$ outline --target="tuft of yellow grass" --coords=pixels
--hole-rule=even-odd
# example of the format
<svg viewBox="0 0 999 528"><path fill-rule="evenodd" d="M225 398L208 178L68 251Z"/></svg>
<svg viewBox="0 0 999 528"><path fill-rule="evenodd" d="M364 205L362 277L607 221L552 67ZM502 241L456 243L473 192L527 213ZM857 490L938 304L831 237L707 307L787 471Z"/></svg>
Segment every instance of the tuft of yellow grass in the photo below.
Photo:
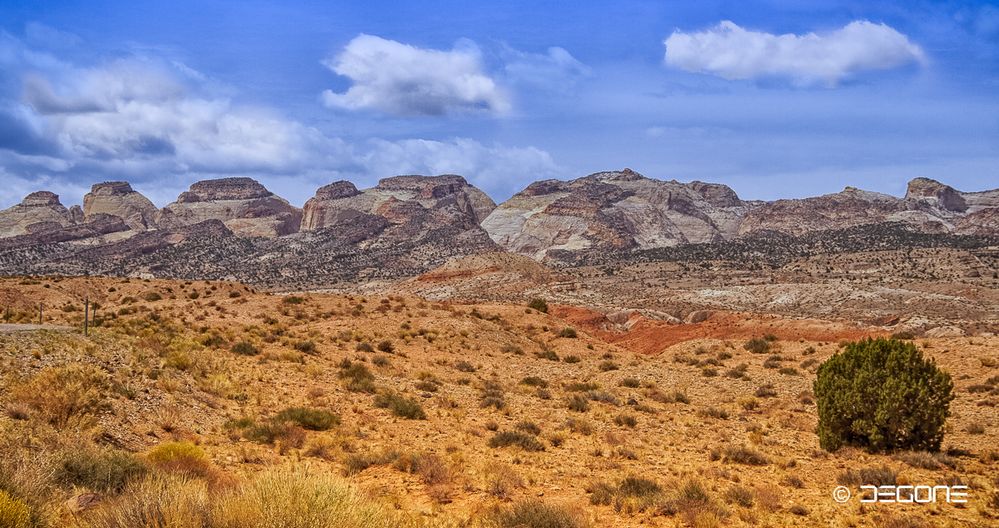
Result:
<svg viewBox="0 0 999 528"><path fill-rule="evenodd" d="M386 508L363 497L344 480L329 473L301 466L271 469L262 473L251 482L232 493L218 499L214 508L214 526L220 528L385 528L414 526L409 520Z"/></svg>

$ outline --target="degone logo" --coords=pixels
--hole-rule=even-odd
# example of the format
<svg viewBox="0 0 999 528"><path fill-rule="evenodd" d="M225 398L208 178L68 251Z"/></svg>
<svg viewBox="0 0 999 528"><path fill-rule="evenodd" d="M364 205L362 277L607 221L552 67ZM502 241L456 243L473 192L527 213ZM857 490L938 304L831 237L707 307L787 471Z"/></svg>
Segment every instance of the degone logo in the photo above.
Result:
<svg viewBox="0 0 999 528"><path fill-rule="evenodd" d="M880 486L868 485L861 485L860 503L917 503L921 504L932 503L942 500L948 503L967 503L969 486L957 485L952 486L942 485L933 486L925 485L884 485ZM845 503L851 499L851 490L845 486L839 486L833 490L833 497L836 502Z"/></svg>

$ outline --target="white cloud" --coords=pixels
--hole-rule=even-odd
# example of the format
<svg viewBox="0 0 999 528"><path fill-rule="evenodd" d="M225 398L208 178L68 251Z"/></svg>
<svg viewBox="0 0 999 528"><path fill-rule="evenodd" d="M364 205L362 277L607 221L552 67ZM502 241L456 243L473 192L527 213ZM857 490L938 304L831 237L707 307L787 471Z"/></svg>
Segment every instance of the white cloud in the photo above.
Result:
<svg viewBox="0 0 999 528"><path fill-rule="evenodd" d="M665 40L665 64L688 71L711 74L727 79L754 79L770 77L788 78L799 84L823 83L832 86L859 72L870 70L882 70L925 61L924 51L904 35L887 25L858 20L832 32L778 35L745 29L730 21L725 21L705 31L689 33L677 30Z"/></svg>
<svg viewBox="0 0 999 528"><path fill-rule="evenodd" d="M526 179L556 176L560 170L547 152L531 147L484 145L472 139L458 138L442 141L418 139L348 141L263 107L239 105L226 95L232 91L182 64L146 55L136 55L87 67L76 66L46 52L38 52L0 31L0 179L7 185L0 193L0 208L15 204L29 192L42 189L61 191L64 204L78 203L91 183L112 179L126 179L160 205L173 200L184 187L199 179L238 175L254 177L301 205L319 186L341 178L354 179L359 185L372 184L379 178L399 174L459 173L489 192L511 193Z"/></svg>
<svg viewBox="0 0 999 528"><path fill-rule="evenodd" d="M352 110L371 109L399 115L439 115L458 112L483 112L500 114L509 110L511 105L507 95L484 70L479 49L472 43L465 40L449 51L425 49L374 36L361 34L353 39L338 55L323 62L328 68L352 81L352 86L341 94L328 89L322 93L322 100L328 107Z"/></svg>

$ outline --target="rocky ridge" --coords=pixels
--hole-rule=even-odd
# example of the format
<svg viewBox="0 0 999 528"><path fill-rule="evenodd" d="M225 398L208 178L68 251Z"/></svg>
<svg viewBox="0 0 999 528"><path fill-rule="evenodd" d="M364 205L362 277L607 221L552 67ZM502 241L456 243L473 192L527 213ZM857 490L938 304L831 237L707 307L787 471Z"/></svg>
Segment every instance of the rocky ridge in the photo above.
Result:
<svg viewBox="0 0 999 528"><path fill-rule="evenodd" d="M79 206L67 209L52 192L38 191L0 214L0 272L11 274L37 273L139 275L192 278L231 278L260 284L325 287L331 284L416 277L452 259L504 250L563 268L623 262L727 260L749 266L781 266L802 254L854 252L887 247L989 247L999 234L999 190L966 193L930 179L915 178L902 198L851 188L825 196L768 202L742 200L731 188L719 184L655 180L628 169L595 173L572 181L547 180L535 182L499 206L459 175L399 176L382 179L373 188L361 189L344 180L324 185L300 210L248 177L198 181L161 211L126 182L96 183Z"/></svg>

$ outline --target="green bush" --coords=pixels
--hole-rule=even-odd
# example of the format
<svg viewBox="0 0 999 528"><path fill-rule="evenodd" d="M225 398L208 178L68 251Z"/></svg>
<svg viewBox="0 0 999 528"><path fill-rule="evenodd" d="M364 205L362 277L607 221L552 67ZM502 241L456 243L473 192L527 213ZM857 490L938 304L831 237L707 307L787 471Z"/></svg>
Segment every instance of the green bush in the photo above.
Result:
<svg viewBox="0 0 999 528"><path fill-rule="evenodd" d="M129 453L112 449L95 450L91 449L75 449L67 451L57 465L54 476L59 482L69 486L82 486L94 491L116 493L122 491L129 482L146 474L146 468L138 459Z"/></svg>
<svg viewBox="0 0 999 528"><path fill-rule="evenodd" d="M355 392L374 393L376 390L374 382L375 378L369 369L363 364L346 361L341 365L341 369L338 373L338 377L345 382L346 388L350 391Z"/></svg>
<svg viewBox="0 0 999 528"><path fill-rule="evenodd" d="M744 344L743 348L748 351L755 354L763 354L769 352L770 348L771 348L770 341L764 338L752 338Z"/></svg>
<svg viewBox="0 0 999 528"><path fill-rule="evenodd" d="M241 355L251 356L256 355L260 353L259 349L251 343L246 341L242 341L233 345L231 349L232 352Z"/></svg>
<svg viewBox="0 0 999 528"><path fill-rule="evenodd" d="M863 447L875 453L900 449L938 451L943 439L945 422L953 396L953 384L949 374L937 368L932 359L924 359L922 353L911 342L880 338L851 343L820 366L813 386L819 414L818 434L821 447L832 452L845 445Z"/></svg>
<svg viewBox="0 0 999 528"><path fill-rule="evenodd" d="M389 409L393 415L407 419L413 419L422 420L426 419L426 415L419 403L415 400L403 396L394 392L388 391L377 395L374 402L376 407Z"/></svg>
<svg viewBox="0 0 999 528"><path fill-rule="evenodd" d="M500 431L489 440L488 445L493 448L512 446L516 446L528 451L544 451L544 446L531 434L519 431Z"/></svg>
<svg viewBox="0 0 999 528"><path fill-rule="evenodd" d="M283 410L274 417L275 421L282 422L292 422L307 430L318 431L325 431L340 423L340 417L325 410L319 409L300 407L291 407Z"/></svg>
<svg viewBox="0 0 999 528"><path fill-rule="evenodd" d="M528 307L542 313L547 313L549 309L547 303L544 299L539 298L535 298L529 302Z"/></svg>

